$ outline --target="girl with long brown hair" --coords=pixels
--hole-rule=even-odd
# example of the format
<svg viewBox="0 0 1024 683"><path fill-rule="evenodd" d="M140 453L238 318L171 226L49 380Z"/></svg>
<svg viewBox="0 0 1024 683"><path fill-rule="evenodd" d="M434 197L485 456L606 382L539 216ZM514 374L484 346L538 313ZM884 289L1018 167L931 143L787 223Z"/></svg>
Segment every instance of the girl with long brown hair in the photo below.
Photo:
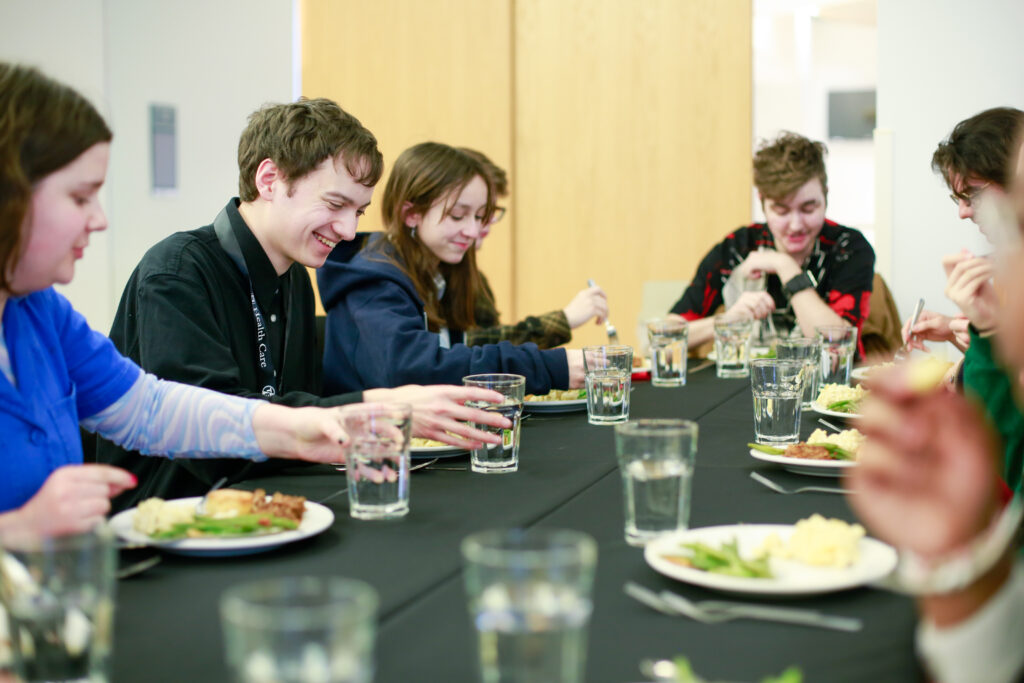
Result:
<svg viewBox="0 0 1024 683"><path fill-rule="evenodd" d="M475 327L474 309L481 282L475 263L475 243L494 212L495 191L480 160L448 145L428 141L408 149L397 158L383 194L384 233L338 246L318 275L321 296L328 313L324 358L325 392L351 391L374 386L389 387L411 382L459 383L465 375L486 372L509 372L525 375L527 393L540 393L582 384L582 353L577 350L540 350L534 345L491 344L470 348L461 343L466 330Z"/></svg>

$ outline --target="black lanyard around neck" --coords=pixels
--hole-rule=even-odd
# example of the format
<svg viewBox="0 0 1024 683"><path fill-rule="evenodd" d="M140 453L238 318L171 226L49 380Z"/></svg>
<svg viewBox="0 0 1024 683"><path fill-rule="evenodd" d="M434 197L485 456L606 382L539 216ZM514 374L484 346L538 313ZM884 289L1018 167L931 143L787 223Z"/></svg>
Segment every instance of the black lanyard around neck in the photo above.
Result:
<svg viewBox="0 0 1024 683"><path fill-rule="evenodd" d="M258 304L250 276L237 238L234 232L226 208L219 213L214 222L214 229L221 246L240 270L248 282L250 291L250 302L256 330L256 363L262 387L260 391L265 398L277 395L277 375L273 362L269 336L263 314Z"/></svg>

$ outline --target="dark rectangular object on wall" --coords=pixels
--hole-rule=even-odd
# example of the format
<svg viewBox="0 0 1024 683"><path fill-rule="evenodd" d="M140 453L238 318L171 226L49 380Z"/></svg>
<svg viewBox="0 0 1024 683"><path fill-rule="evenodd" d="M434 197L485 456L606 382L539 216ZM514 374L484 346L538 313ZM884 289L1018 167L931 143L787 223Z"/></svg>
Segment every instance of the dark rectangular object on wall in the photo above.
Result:
<svg viewBox="0 0 1024 683"><path fill-rule="evenodd" d="M157 193L163 193L177 190L177 175L176 110L174 106L150 104L152 192Z"/></svg>
<svg viewBox="0 0 1024 683"><path fill-rule="evenodd" d="M872 138L876 122L876 90L865 90L863 91L844 91L828 92L828 111L829 137L853 139Z"/></svg>

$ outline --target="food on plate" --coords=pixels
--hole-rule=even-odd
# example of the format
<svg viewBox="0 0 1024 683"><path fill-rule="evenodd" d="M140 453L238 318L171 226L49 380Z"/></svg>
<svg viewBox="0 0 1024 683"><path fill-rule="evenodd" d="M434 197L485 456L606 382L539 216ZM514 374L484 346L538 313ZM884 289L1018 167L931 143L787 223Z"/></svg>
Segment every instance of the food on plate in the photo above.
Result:
<svg viewBox="0 0 1024 683"><path fill-rule="evenodd" d="M260 535L296 529L301 522L305 511L305 497L276 493L269 497L262 488L251 492L231 489L215 490L206 496L205 515L197 515L195 503L187 502L168 502L156 497L142 501L136 509L133 519L133 529L150 537L161 540L191 538Z"/></svg>
<svg viewBox="0 0 1024 683"><path fill-rule="evenodd" d="M705 679L697 675L693 670L692 666L689 661L685 656L678 656L673 659L673 663L675 667L675 683L710 683ZM759 683L802 683L803 680L802 671L799 667L791 666L780 674L773 676L768 676L761 679Z"/></svg>
<svg viewBox="0 0 1024 683"><path fill-rule="evenodd" d="M821 429L817 429L809 436L807 441L781 448L752 443L748 443L748 447L769 454L794 458L828 460L856 460L858 450L865 437L857 429L849 429L833 434L827 433Z"/></svg>
<svg viewBox="0 0 1024 683"><path fill-rule="evenodd" d="M719 574L750 578L772 578L766 556L748 560L740 556L737 542L734 538L731 542L724 542L719 549L703 543L685 543L681 546L690 551L691 555L663 555L664 559L678 565Z"/></svg>
<svg viewBox="0 0 1024 683"><path fill-rule="evenodd" d="M783 542L778 535L773 533L766 537L756 552L758 556L790 559L814 566L844 568L853 564L859 559L859 542L865 535L865 529L859 524L851 524L838 519L827 519L819 514L815 514L810 517L797 522L787 542Z"/></svg>
<svg viewBox="0 0 1024 683"><path fill-rule="evenodd" d="M580 389L558 390L553 390L546 394L540 395L527 394L524 398L525 401L530 402L561 401L573 401L586 399L586 389Z"/></svg>
<svg viewBox="0 0 1024 683"><path fill-rule="evenodd" d="M920 357L915 357L908 363L907 374L907 381L911 390L920 393L926 393L941 384L949 369L953 366L952 362L930 355Z"/></svg>
<svg viewBox="0 0 1024 683"><path fill-rule="evenodd" d="M412 448L422 448L445 447L449 447L450 444L435 440L417 437L413 437L410 441Z"/></svg>
<svg viewBox="0 0 1024 683"><path fill-rule="evenodd" d="M838 384L826 384L821 387L816 403L819 407L823 407L832 411L851 414L859 413L860 402L869 394L860 384L854 387Z"/></svg>

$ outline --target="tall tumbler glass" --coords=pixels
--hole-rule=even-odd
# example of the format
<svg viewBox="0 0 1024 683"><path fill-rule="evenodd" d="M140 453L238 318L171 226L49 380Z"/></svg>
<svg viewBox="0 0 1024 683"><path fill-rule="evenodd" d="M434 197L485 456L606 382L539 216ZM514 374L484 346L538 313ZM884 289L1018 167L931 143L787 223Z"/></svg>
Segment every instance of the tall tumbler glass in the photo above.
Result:
<svg viewBox="0 0 1024 683"><path fill-rule="evenodd" d="M647 331L651 364L651 385L659 387L674 387L686 385L688 334L688 322L677 318L666 318L647 322Z"/></svg>
<svg viewBox="0 0 1024 683"><path fill-rule="evenodd" d="M21 681L79 681L83 683L108 681L114 610L116 553L113 534L103 525L92 531L82 534L59 536L40 535L23 528L11 528L0 535L0 619L5 619L9 630L14 668Z"/></svg>
<svg viewBox="0 0 1024 683"><path fill-rule="evenodd" d="M820 381L821 385L830 384L848 385L850 381L850 375L857 346L857 328L840 324L839 326L824 326L816 327L817 337L821 344L821 354L820 358L821 366Z"/></svg>
<svg viewBox="0 0 1024 683"><path fill-rule="evenodd" d="M369 683L374 678L373 651L376 627L377 593L371 586L361 581L336 577L289 577L259 580L234 586L225 591L220 600L220 610L225 639L226 658L236 683Z"/></svg>
<svg viewBox="0 0 1024 683"><path fill-rule="evenodd" d="M539 682L580 683L585 680L586 630L592 608L591 594L598 547L592 537L577 531L537 528L525 530L492 530L479 532L465 538L462 543L469 612L478 636L480 670L483 683L526 683Z"/></svg>
<svg viewBox="0 0 1024 683"><path fill-rule="evenodd" d="M776 355L779 360L794 360L804 363L804 390L802 405L804 409L811 408L818 396L818 376L820 369L820 343L817 339L807 338L778 338L776 345Z"/></svg>
<svg viewBox="0 0 1024 683"><path fill-rule="evenodd" d="M588 420L590 424L605 425L628 421L629 415L632 366L632 348L628 346L589 346L584 348L584 367L587 398Z"/></svg>
<svg viewBox="0 0 1024 683"><path fill-rule="evenodd" d="M771 445L798 443L799 439L803 391L804 363L799 361L788 361L773 359L756 359L751 362L750 373L753 401L756 442Z"/></svg>
<svg viewBox="0 0 1024 683"><path fill-rule="evenodd" d="M698 426L695 422L679 419L643 419L616 425L616 452L623 483L625 538L630 545L641 546L663 534L686 528L689 520L691 484L697 445Z"/></svg>
<svg viewBox="0 0 1024 683"><path fill-rule="evenodd" d="M467 402L467 406L498 413L512 422L512 428L505 429L478 424L473 426L488 433L501 434L502 444L482 443L481 447L471 450L471 471L481 473L505 473L517 471L520 446L520 428L525 392L525 378L521 375L496 373L471 375L463 378L463 385L496 391L504 396L504 400L499 404L483 402Z"/></svg>
<svg viewBox="0 0 1024 683"><path fill-rule="evenodd" d="M350 514L353 518L371 520L401 518L409 513L410 438L413 409L407 404L380 404L368 403L345 406L341 410L342 422L349 438L346 472L349 494Z"/></svg>
<svg viewBox="0 0 1024 683"><path fill-rule="evenodd" d="M747 377L749 373L750 350L753 321L748 319L728 321L717 317L714 322L714 343L716 358L716 375L721 378Z"/></svg>

